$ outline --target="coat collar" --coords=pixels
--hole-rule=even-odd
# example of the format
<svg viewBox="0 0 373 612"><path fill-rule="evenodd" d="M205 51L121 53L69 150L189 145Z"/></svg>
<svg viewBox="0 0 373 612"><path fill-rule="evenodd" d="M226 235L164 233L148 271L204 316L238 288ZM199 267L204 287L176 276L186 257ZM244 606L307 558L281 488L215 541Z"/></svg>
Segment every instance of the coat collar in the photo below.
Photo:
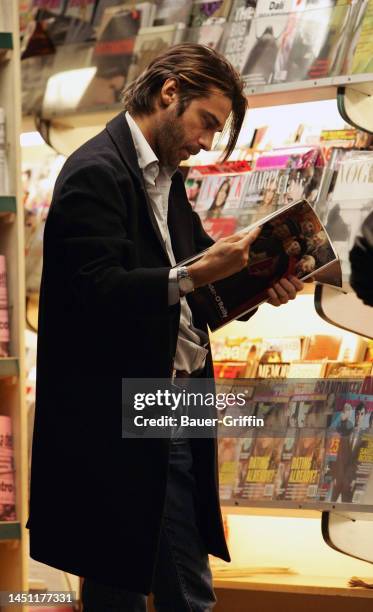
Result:
<svg viewBox="0 0 373 612"><path fill-rule="evenodd" d="M121 113L115 117L106 125L106 129L118 152L122 160L128 169L137 186L137 192L146 205L147 212L153 229L159 244L164 254L168 265L171 265L155 215L145 187L143 175L138 162L138 158L132 135L125 116L124 112Z"/></svg>
<svg viewBox="0 0 373 612"><path fill-rule="evenodd" d="M154 213L152 206L146 191L142 173L138 161L137 154L124 111L111 120L106 127L110 137L123 161L137 185L139 194L145 203L149 218L159 244L167 260L167 264L171 265ZM172 177L172 184L170 192L170 199L168 213L168 221L174 254L177 261L187 258L194 253L192 238L193 229L191 225L190 212L190 205L187 200L184 188L184 182L180 172L176 171Z"/></svg>

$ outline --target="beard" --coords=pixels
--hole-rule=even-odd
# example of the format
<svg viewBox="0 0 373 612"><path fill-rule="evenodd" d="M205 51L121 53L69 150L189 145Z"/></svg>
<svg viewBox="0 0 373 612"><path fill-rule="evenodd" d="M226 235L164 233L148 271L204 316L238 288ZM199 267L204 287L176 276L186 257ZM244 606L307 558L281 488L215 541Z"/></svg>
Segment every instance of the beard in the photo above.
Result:
<svg viewBox="0 0 373 612"><path fill-rule="evenodd" d="M157 123L154 133L154 144L155 152L162 166L168 167L173 169L177 168L182 158L181 151L182 148L186 149L188 147L184 144L186 140L186 135L182 123L182 121L176 110L174 110Z"/></svg>

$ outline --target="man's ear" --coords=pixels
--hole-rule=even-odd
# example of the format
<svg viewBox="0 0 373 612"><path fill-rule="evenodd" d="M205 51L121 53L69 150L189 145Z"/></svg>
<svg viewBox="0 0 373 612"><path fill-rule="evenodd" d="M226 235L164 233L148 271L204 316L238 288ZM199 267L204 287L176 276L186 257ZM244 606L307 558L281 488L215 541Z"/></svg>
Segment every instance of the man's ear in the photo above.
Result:
<svg viewBox="0 0 373 612"><path fill-rule="evenodd" d="M177 96L179 91L179 87L177 79L173 78L168 78L164 83L160 91L159 100L161 108L167 108L172 104L176 102Z"/></svg>

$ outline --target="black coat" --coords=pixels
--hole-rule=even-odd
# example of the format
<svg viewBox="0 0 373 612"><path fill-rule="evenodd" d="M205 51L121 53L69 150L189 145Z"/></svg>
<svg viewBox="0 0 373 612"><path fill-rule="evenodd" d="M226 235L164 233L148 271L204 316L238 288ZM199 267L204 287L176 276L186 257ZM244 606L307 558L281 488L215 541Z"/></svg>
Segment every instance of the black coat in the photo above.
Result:
<svg viewBox="0 0 373 612"><path fill-rule="evenodd" d="M180 311L179 304L168 306L168 278L170 265L143 183L131 135L123 112L99 134L76 151L66 162L57 180L44 234L44 260L40 299L35 424L33 443L29 526L32 558L72 573L144 593L150 592L164 502L170 441L162 439L121 439L121 377L170 377L176 348ZM198 514L202 536L210 553L229 560L219 507L216 444L213 439L193 439L192 446L198 491ZM181 173L173 175L169 204L169 224L175 258L178 262L212 244L187 199ZM208 355L207 375L212 375L211 354ZM195 323L202 328L207 328L193 311Z"/></svg>

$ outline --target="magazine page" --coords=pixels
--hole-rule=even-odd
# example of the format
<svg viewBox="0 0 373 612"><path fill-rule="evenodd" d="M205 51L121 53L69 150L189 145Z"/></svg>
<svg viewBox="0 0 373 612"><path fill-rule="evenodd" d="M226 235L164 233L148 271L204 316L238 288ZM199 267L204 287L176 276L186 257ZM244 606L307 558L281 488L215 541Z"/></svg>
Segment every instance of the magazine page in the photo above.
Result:
<svg viewBox="0 0 373 612"><path fill-rule="evenodd" d="M172 25L157 26L141 28L137 34L130 65L128 72L128 82L132 82L143 72L150 62L172 45L180 42L185 29L184 24L176 24Z"/></svg>
<svg viewBox="0 0 373 612"><path fill-rule="evenodd" d="M371 48L371 42L373 23L373 0L363 0L357 4L356 11L357 14L354 20L353 29L350 38L350 44L344 59L343 74L360 74L373 72L373 64Z"/></svg>
<svg viewBox="0 0 373 612"><path fill-rule="evenodd" d="M344 160L340 162L333 191L328 204L325 226L338 254L342 267L343 281L348 282L350 273L349 253L360 230L362 223L373 209L373 152L353 151L346 153Z"/></svg>
<svg viewBox="0 0 373 612"><path fill-rule="evenodd" d="M251 28L252 28L255 10L256 0L233 0L232 6L229 14L227 26L224 31L219 50L240 73L246 56L246 51Z"/></svg>
<svg viewBox="0 0 373 612"><path fill-rule="evenodd" d="M322 78L338 74L343 55L348 39L350 28L353 4L347 0L306 0L298 10L289 16L288 23L279 43L279 50L277 55L273 83L300 81L306 79Z"/></svg>
<svg viewBox="0 0 373 612"><path fill-rule="evenodd" d="M367 484L373 464L373 411L372 396L352 393L337 394L334 412L326 438L325 458L319 494L320 501L326 501L348 503L362 503Z"/></svg>
<svg viewBox="0 0 373 612"><path fill-rule="evenodd" d="M284 499L290 501L295 502L318 501L318 488L321 476L324 454L324 442L325 434L324 430L304 428L299 430L294 452L290 462L288 478L285 487Z"/></svg>
<svg viewBox="0 0 373 612"><path fill-rule="evenodd" d="M310 204L305 200L301 200L267 217L265 222L256 223L246 228L248 231L258 226L262 228L261 233L251 246L249 262L243 270L227 278L197 289L188 297L208 323L210 330L214 331L234 319L254 309L268 299L268 289L282 277L292 274L303 280L337 260L337 256L326 232ZM201 255L177 264L186 265L199 259Z"/></svg>
<svg viewBox="0 0 373 612"><path fill-rule="evenodd" d="M274 78L276 61L279 52L280 42L285 33L289 17L294 8L294 4L293 0L284 0L280 2L274 2L270 0L257 0L255 15L248 37L244 55L240 68L245 83L247 87L253 87L272 83Z"/></svg>

